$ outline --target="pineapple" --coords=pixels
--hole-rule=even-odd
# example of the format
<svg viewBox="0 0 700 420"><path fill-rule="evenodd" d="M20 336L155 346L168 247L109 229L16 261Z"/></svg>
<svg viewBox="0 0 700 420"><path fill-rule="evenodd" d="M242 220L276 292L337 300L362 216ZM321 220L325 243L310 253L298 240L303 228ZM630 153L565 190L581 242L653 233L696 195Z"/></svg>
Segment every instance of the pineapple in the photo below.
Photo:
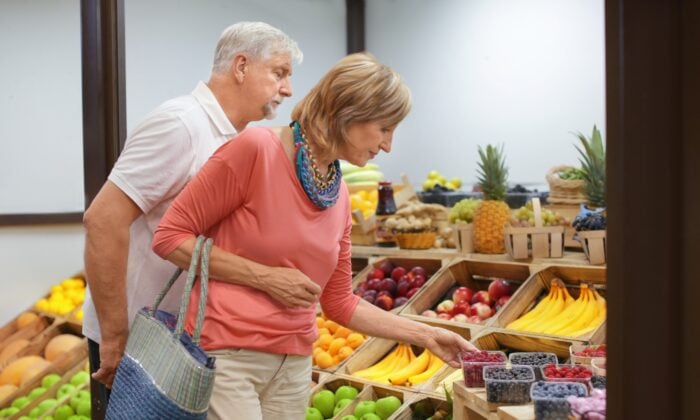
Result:
<svg viewBox="0 0 700 420"><path fill-rule="evenodd" d="M594 124L592 135L590 138L586 138L583 134L579 133L576 134L581 142L583 148L575 146L581 156L580 160L582 167L584 183L584 193L587 198L587 206L592 209L605 208L605 152L600 132Z"/></svg>
<svg viewBox="0 0 700 420"><path fill-rule="evenodd" d="M478 174L478 181L485 198L475 212L473 221L474 237L474 244L476 252L490 254L505 253L504 234L504 227L509 223L510 215L510 209L504 200L507 187L506 183L508 170L505 166L505 162L503 154L503 147L497 148L491 145L487 145L485 151L479 146L480 160Z"/></svg>

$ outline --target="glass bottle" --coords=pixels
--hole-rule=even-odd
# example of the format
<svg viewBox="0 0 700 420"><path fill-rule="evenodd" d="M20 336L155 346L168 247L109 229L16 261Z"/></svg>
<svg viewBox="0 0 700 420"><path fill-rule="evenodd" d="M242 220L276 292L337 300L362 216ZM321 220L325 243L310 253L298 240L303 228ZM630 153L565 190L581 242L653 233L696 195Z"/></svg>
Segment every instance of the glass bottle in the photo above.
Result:
<svg viewBox="0 0 700 420"><path fill-rule="evenodd" d="M385 223L386 219L397 212L396 205L394 200L393 189L392 185L390 181L380 181L378 188L378 198L377 207L375 212L376 216L376 224L375 237L377 246L386 247L396 246L396 239L391 229L386 228Z"/></svg>

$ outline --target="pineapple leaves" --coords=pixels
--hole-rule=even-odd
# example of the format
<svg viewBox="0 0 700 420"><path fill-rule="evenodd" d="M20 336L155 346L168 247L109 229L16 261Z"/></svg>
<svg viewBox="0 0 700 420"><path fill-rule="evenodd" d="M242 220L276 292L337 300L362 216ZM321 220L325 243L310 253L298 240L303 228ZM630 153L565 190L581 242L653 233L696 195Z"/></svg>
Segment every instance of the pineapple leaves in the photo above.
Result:
<svg viewBox="0 0 700 420"><path fill-rule="evenodd" d="M575 133L581 143L582 148L575 144L576 149L580 155L581 168L583 172L584 184L584 191L587 197L589 205L595 208L601 207L605 207L605 150L600 132L594 124L592 135L589 139L581 133Z"/></svg>
<svg viewBox="0 0 700 420"><path fill-rule="evenodd" d="M505 164L505 156L503 150L503 145L496 147L489 144L485 149L479 146L478 151L480 159L478 163L477 178L482 190L484 194L484 198L488 200L503 200L506 195L508 170Z"/></svg>

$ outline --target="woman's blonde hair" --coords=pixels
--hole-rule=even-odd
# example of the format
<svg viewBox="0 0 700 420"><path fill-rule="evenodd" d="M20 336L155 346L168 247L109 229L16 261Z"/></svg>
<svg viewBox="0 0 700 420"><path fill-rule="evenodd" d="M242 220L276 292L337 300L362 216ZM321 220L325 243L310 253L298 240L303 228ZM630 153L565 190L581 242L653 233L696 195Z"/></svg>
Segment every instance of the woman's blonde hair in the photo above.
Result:
<svg viewBox="0 0 700 420"><path fill-rule="evenodd" d="M334 156L338 147L346 141L348 127L354 123L377 122L389 127L396 125L404 119L411 107L411 93L399 75L389 67L379 62L373 55L366 53L356 53L344 57L331 68L316 85L295 107L292 112L292 119L297 120L312 142L322 151L319 155Z"/></svg>

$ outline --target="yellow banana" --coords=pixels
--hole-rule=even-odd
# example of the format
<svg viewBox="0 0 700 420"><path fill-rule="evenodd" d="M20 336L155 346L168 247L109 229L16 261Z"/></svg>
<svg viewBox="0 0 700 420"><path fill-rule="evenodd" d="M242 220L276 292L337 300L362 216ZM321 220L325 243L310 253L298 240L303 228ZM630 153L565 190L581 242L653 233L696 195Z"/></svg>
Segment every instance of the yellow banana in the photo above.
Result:
<svg viewBox="0 0 700 420"><path fill-rule="evenodd" d="M526 331L537 332L541 332L541 326L547 322L548 320L557 315L564 310L565 304L565 299L562 292L560 287L557 287L557 296L554 302L547 311L537 318L537 320L527 324L525 328Z"/></svg>
<svg viewBox="0 0 700 420"><path fill-rule="evenodd" d="M400 370L404 368L410 364L410 355L409 357L410 346L405 345L404 350L399 357L396 358L395 362L384 374L375 376L370 380L386 384L389 383L389 377L396 371Z"/></svg>
<svg viewBox="0 0 700 420"><path fill-rule="evenodd" d="M426 381L432 377L445 363L439 358L431 353L430 356L430 363L427 369L423 372L419 374L409 377L408 380L410 384L415 385L422 383Z"/></svg>
<svg viewBox="0 0 700 420"><path fill-rule="evenodd" d="M524 324L529 321L538 317L542 312L546 311L548 306L553 300L556 294L555 288L554 287L550 289L549 294L538 303L534 308L524 315L517 319L506 325L506 328L513 329L518 329Z"/></svg>
<svg viewBox="0 0 700 420"><path fill-rule="evenodd" d="M414 376L423 372L428 368L430 360L430 353L426 348L419 356L414 358L406 367L389 375L389 381L394 385L404 385L410 376Z"/></svg>
<svg viewBox="0 0 700 420"><path fill-rule="evenodd" d="M598 312L596 316L590 321L588 325L578 330L572 331L568 335L572 337L577 337L588 333L596 329L605 319L607 314L606 303L605 299L596 291L594 290L597 300Z"/></svg>
<svg viewBox="0 0 700 420"><path fill-rule="evenodd" d="M593 294L587 303L585 309L579 317L575 319L564 328L557 331L555 334L569 336L573 332L585 328L590 325L592 321L598 314L600 312L598 302L594 294Z"/></svg>
<svg viewBox="0 0 700 420"><path fill-rule="evenodd" d="M398 357L399 353L403 351L403 344L399 344L396 349L387 355L379 362L369 367L355 372L350 375L360 377L365 379L369 379L381 373L382 375L390 367L391 367L397 357Z"/></svg>
<svg viewBox="0 0 700 420"><path fill-rule="evenodd" d="M554 334L559 330L563 329L572 323L571 322L581 316L586 307L586 305L591 297L587 286L582 285L581 291L579 297L575 302L556 317L554 318L544 327L542 332L548 334Z"/></svg>

